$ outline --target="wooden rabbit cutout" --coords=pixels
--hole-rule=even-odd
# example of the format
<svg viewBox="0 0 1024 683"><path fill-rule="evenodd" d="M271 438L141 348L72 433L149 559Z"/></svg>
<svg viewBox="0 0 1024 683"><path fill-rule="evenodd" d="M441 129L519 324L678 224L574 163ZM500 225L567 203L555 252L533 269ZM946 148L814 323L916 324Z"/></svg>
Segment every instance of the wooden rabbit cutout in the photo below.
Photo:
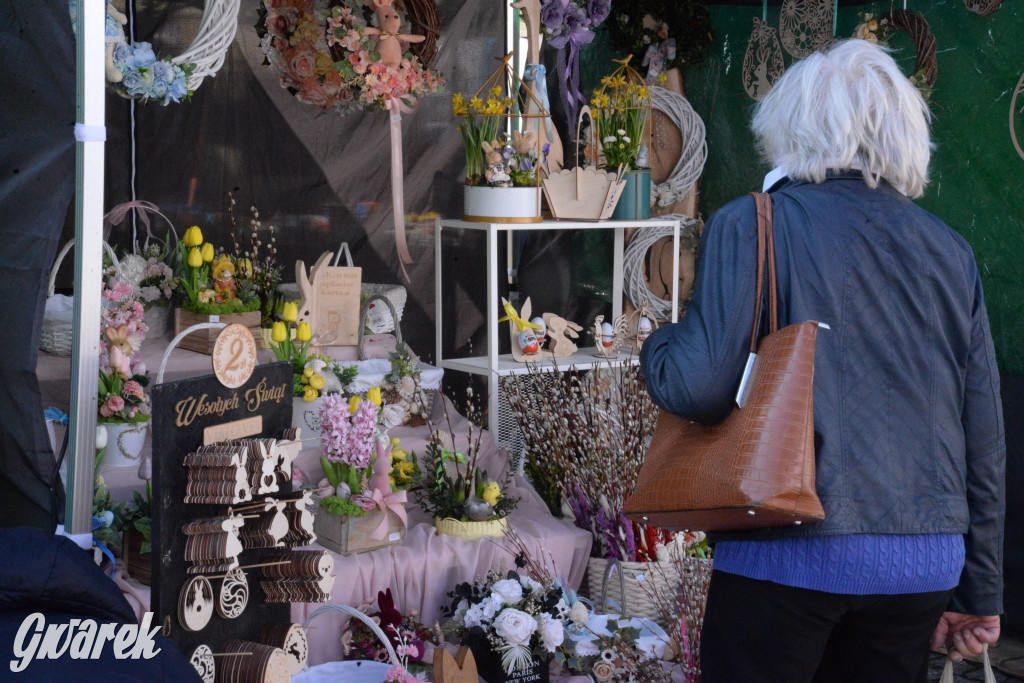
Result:
<svg viewBox="0 0 1024 683"><path fill-rule="evenodd" d="M435 650L433 666L433 675L436 683L478 683L478 676L477 667L472 652L466 647L461 647L454 658L447 650L440 648Z"/></svg>
<svg viewBox="0 0 1024 683"><path fill-rule="evenodd" d="M296 280L300 295L297 321L308 323L314 338L314 348L331 345L356 345L359 320L359 287L358 278L362 275L359 267L349 268L330 266L333 252L324 252L307 274L306 267L303 260L296 261ZM327 298L321 288L322 282L335 283L341 271L353 271L357 280L352 292L342 292L339 286L325 288L332 294Z"/></svg>
<svg viewBox="0 0 1024 683"><path fill-rule="evenodd" d="M375 12L380 28L370 27L365 28L365 34L378 36L376 43L376 49L380 56L380 63L395 67L400 65L402 57L402 51L401 42L413 43L425 41L425 37L421 35L399 33L401 25L401 19L393 4L393 0L374 0L371 5Z"/></svg>

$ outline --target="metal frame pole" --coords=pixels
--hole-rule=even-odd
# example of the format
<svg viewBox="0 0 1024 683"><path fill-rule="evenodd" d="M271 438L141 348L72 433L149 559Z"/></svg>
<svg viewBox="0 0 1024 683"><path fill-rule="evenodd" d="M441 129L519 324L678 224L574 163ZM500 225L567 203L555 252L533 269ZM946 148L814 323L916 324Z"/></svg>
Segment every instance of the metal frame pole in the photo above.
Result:
<svg viewBox="0 0 1024 683"><path fill-rule="evenodd" d="M80 0L77 18L77 59L76 178L75 206L76 226L73 332L69 421L68 485L65 513L65 530L72 534L90 534L94 481L94 464L98 387L100 318L102 275L102 228L104 195L105 83L104 69L106 0Z"/></svg>

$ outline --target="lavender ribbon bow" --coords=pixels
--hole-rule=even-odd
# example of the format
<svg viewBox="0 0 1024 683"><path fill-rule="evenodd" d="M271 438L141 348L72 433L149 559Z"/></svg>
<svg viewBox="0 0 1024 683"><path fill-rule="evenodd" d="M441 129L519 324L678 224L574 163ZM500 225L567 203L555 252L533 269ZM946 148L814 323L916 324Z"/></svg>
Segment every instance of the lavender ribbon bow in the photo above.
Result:
<svg viewBox="0 0 1024 683"><path fill-rule="evenodd" d="M147 212L159 213L159 208L151 202L139 200L134 200L117 205L104 216L104 224L109 227L115 224L120 224L125 218L130 210L135 209L145 227L148 238L157 239L151 230L149 217Z"/></svg>

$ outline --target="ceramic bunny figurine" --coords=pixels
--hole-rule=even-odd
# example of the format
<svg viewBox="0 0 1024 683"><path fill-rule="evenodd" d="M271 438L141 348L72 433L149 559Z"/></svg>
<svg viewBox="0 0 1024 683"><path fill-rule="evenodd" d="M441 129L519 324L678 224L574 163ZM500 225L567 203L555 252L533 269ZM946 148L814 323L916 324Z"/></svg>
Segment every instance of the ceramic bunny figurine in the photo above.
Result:
<svg viewBox="0 0 1024 683"><path fill-rule="evenodd" d="M402 57L401 41L409 43L421 42L425 40L424 36L413 34L400 34L401 19L393 4L393 0L373 0L371 6L375 11L379 27L368 27L364 30L366 35L377 35L376 48L381 57L380 62L386 65L397 67L400 65Z"/></svg>
<svg viewBox="0 0 1024 683"><path fill-rule="evenodd" d="M484 175L487 182L490 186L503 188L512 187L512 183L507 166L498 148L498 142L489 143L484 141L482 147L487 165Z"/></svg>

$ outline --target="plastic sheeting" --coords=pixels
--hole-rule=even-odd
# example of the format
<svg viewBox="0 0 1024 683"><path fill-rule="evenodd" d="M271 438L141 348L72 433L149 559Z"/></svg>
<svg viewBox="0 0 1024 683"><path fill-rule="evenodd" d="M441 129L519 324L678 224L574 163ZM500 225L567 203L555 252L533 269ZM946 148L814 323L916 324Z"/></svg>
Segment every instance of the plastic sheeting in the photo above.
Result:
<svg viewBox="0 0 1024 683"><path fill-rule="evenodd" d="M4 328L3 351L0 355L0 527L37 526L51 532L56 523L50 509L54 498L58 510L63 511L63 491L49 488L54 467L35 370L48 276L75 181L75 45L66 0L38 0L34 2L11 2L0 4L0 91L0 178L0 305Z"/></svg>

